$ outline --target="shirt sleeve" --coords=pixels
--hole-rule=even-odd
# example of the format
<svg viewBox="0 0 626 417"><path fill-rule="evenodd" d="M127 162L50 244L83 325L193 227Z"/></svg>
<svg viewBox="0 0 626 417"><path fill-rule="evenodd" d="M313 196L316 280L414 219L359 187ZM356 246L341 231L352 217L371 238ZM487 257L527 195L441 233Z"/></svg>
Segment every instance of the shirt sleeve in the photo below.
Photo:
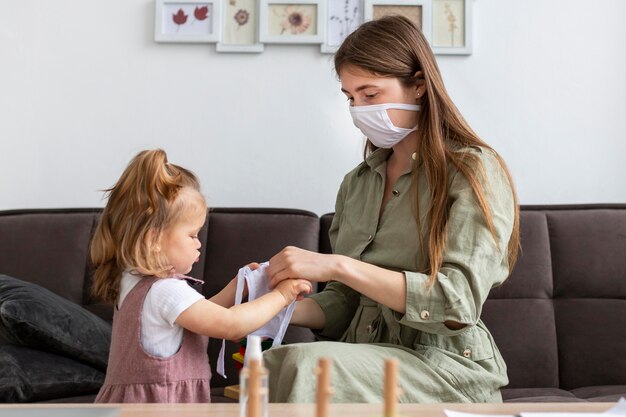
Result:
<svg viewBox="0 0 626 417"><path fill-rule="evenodd" d="M202 295L188 285L186 281L181 279L167 278L159 280L153 284L150 290L151 295L150 300L152 305L150 307L156 314L160 318L171 326L174 326L176 320L181 313L198 301L205 298Z"/></svg>
<svg viewBox="0 0 626 417"><path fill-rule="evenodd" d="M320 305L325 317L325 327L320 330L312 330L316 337L321 340L336 340L340 339L349 325L359 305L360 294L351 288L337 281L332 281L327 284L322 292L309 296ZM329 236L332 250L335 251L335 246L340 224L343 214L346 180L344 179L338 192L335 207L335 213L329 231Z"/></svg>
<svg viewBox="0 0 626 417"><path fill-rule="evenodd" d="M514 222L515 206L512 189L505 173L495 156L489 151L485 150L480 154L484 170L484 187L487 201L492 213L497 243L488 228L469 181L462 173L458 172L453 179L449 191L449 209L447 242L444 250L442 266L438 274L436 283L429 289L427 282L429 275L410 271L404 271L407 288L406 311L404 315L396 312L396 317L401 324L426 332L447 335L455 335L463 330L452 330L445 326L444 321L450 320L470 325L476 324L480 317L482 306L491 288L502 283L509 276L508 245Z"/></svg>

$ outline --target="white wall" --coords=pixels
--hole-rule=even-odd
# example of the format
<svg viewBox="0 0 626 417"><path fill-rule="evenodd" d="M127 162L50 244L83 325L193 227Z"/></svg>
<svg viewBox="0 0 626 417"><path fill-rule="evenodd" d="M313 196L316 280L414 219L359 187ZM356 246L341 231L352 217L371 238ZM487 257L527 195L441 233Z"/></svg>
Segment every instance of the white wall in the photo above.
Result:
<svg viewBox="0 0 626 417"><path fill-rule="evenodd" d="M153 40L153 0L84 1L0 0L0 209L103 206L101 189L113 184L131 157L141 149L163 147L173 161L197 172L211 206L289 207L306 209L321 214L333 210L335 194L344 173L361 160L362 137L353 126L328 55L320 54L317 45L268 45L263 54L219 54L208 44L156 44ZM521 203L626 202L626 0L537 0L474 0L474 54L468 57L439 57L440 66L453 99L477 132L506 158L516 181Z"/></svg>

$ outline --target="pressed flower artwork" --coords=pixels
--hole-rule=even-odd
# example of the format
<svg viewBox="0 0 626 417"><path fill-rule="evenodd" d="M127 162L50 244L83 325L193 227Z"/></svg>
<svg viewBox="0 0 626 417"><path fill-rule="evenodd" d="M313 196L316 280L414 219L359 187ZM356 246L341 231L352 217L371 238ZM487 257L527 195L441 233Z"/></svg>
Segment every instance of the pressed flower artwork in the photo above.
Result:
<svg viewBox="0 0 626 417"><path fill-rule="evenodd" d="M219 18L221 14L221 0L202 0L198 1L188 0L155 0L155 41L160 42L188 42L209 43L218 42L222 28Z"/></svg>
<svg viewBox="0 0 626 417"><path fill-rule="evenodd" d="M464 5L464 0L439 0L433 2L433 46L438 47L464 47L466 43L465 34L465 25L464 18L465 14Z"/></svg>
<svg viewBox="0 0 626 417"><path fill-rule="evenodd" d="M327 40L328 46L339 46L348 34L349 34L358 27L362 20L362 11L360 5L360 0L330 0L328 3Z"/></svg>
<svg viewBox="0 0 626 417"><path fill-rule="evenodd" d="M161 19L162 19L162 33L166 34L189 35L201 35L213 33L213 21L212 17L213 7L212 3L203 4L197 3L164 3Z"/></svg>
<svg viewBox="0 0 626 417"><path fill-rule="evenodd" d="M237 28L240 29L241 27L246 25L249 21L250 13L245 9L239 9L235 14L233 17L234 19L237 24Z"/></svg>
<svg viewBox="0 0 626 417"><path fill-rule="evenodd" d="M275 36L292 35L290 36L317 35L317 5L313 4L295 4L269 4L268 21L268 31L269 35Z"/></svg>
<svg viewBox="0 0 626 417"><path fill-rule="evenodd" d="M422 6L418 5L374 5L373 10L373 19L375 20L385 16L392 15L400 15L408 18L414 22L418 27L422 28Z"/></svg>
<svg viewBox="0 0 626 417"><path fill-rule="evenodd" d="M257 26L257 11L256 0L228 0L225 6L224 15L224 30L222 44L242 45L253 44L257 42L256 36Z"/></svg>

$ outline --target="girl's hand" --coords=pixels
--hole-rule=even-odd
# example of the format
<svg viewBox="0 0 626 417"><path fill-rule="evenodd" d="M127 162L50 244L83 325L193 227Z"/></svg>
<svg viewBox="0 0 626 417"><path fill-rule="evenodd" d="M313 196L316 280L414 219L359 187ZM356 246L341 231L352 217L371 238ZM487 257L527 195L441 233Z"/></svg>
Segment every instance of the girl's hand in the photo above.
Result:
<svg viewBox="0 0 626 417"><path fill-rule="evenodd" d="M312 285L309 281L302 279L288 279L282 281L276 286L275 290L281 293L285 299L287 305L291 304L295 300L302 299L302 295L310 293L312 289Z"/></svg>
<svg viewBox="0 0 626 417"><path fill-rule="evenodd" d="M333 279L337 265L337 256L317 253L290 246L285 248L269 260L268 272L270 280L270 287L274 287L283 281L292 278L302 278L310 281L323 282L329 281Z"/></svg>

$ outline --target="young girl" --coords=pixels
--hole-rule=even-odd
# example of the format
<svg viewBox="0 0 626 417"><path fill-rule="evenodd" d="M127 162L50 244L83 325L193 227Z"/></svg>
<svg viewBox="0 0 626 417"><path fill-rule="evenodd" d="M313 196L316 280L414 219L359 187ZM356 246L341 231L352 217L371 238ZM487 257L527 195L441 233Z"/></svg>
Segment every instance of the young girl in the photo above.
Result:
<svg viewBox="0 0 626 417"><path fill-rule="evenodd" d="M108 190L108 202L103 212L91 245L91 258L96 268L93 293L106 302L115 303L111 346L105 382L95 402L210 402L209 382L211 375L207 354L208 337L238 339L264 325L301 294L311 291L310 283L303 280L286 280L269 293L251 302L234 306L236 281L232 280L221 292L208 300L189 286L185 275L199 259L201 244L197 235L205 221L207 208L195 175L184 168L168 163L166 153L160 149L140 152L130 163L114 187Z"/></svg>

